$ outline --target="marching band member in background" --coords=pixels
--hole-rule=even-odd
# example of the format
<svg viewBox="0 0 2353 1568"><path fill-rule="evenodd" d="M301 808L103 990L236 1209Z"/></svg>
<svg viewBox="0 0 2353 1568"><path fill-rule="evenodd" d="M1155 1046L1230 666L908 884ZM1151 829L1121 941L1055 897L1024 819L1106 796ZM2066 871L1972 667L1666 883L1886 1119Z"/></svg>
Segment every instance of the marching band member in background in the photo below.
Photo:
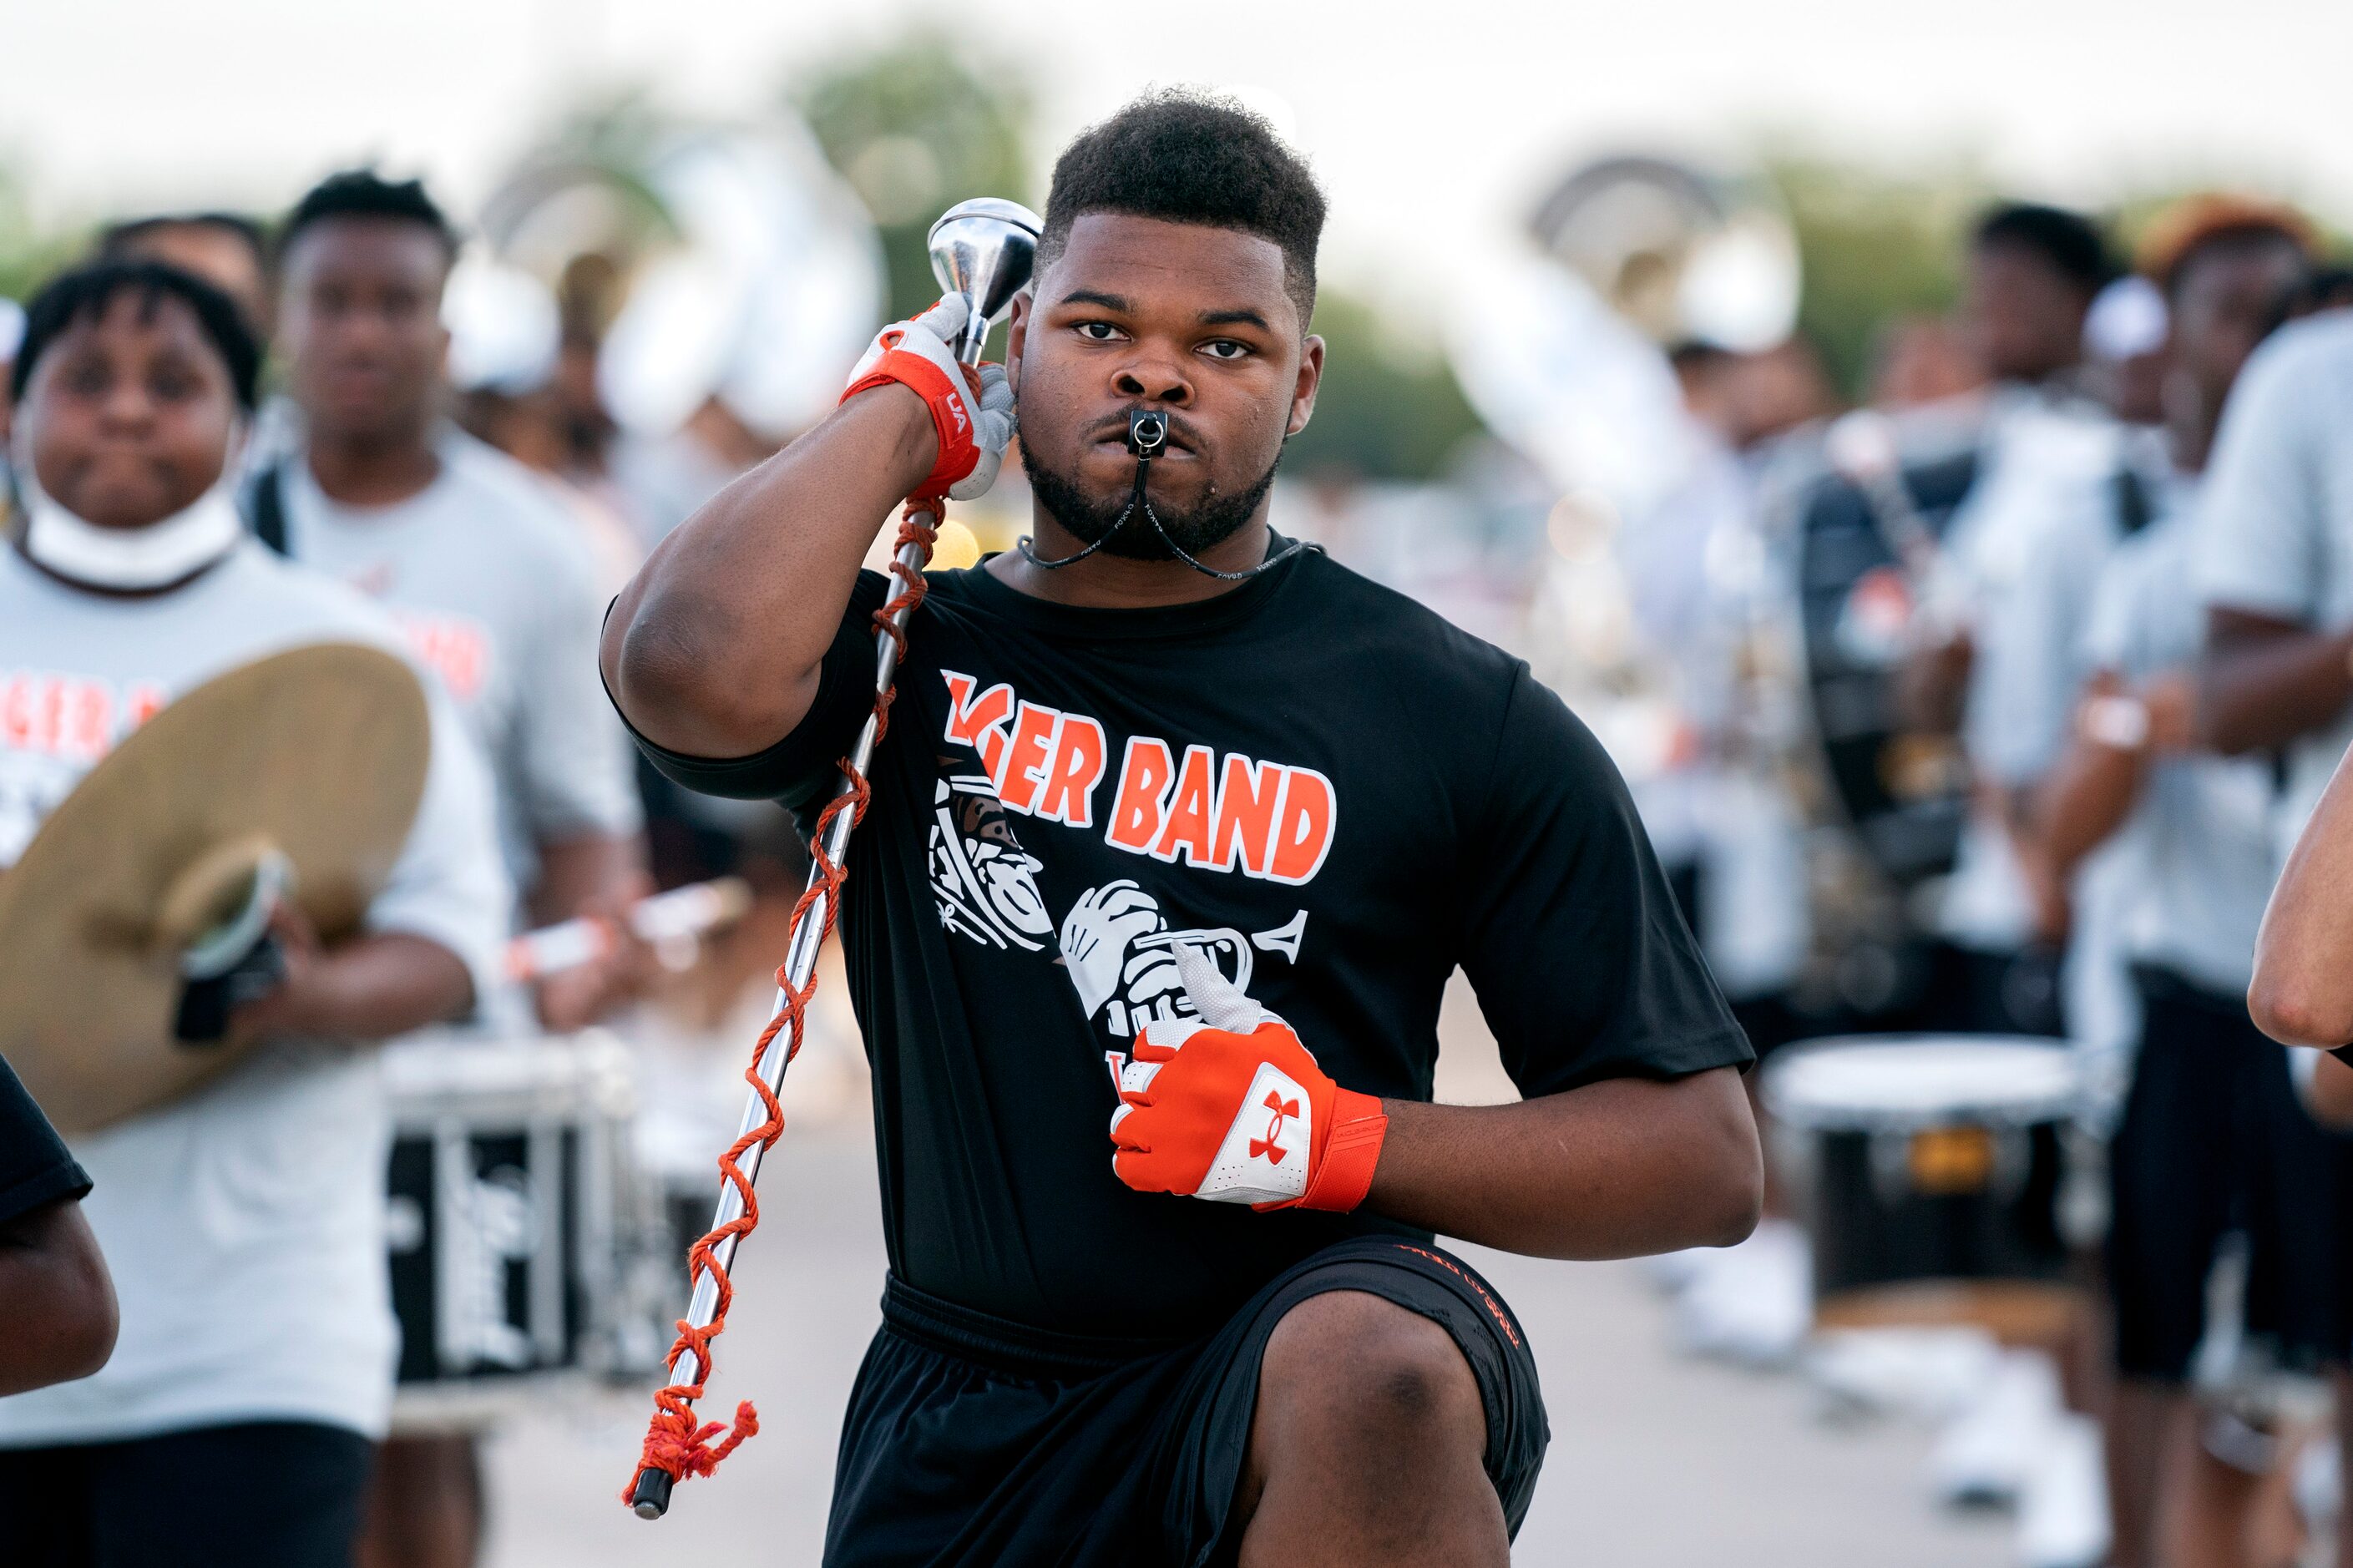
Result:
<svg viewBox="0 0 2353 1568"><path fill-rule="evenodd" d="M359 172L332 175L298 203L281 233L283 352L307 430L303 450L257 480L251 506L258 531L290 557L343 578L385 605L450 690L490 759L497 786L504 857L528 920L538 924L586 914L617 915L643 890L642 854L627 742L597 688L593 658L599 610L579 532L526 469L457 429L443 417L446 331L438 313L456 236L421 186ZM630 981L625 968L588 966L542 984L533 1001L549 1028L575 1028L595 1017Z"/></svg>
<svg viewBox="0 0 2353 1568"><path fill-rule="evenodd" d="M2274 846L2295 845L2265 916L2248 1000L2254 1022L2274 1039L2299 1046L2337 1047L2353 1038L2343 960L2342 806L2315 814L2353 733L2353 312L2336 308L2282 329L2251 359L2225 413L2207 480L2203 521L2192 560L2193 581L2207 606L2205 653L2199 668L2200 730L2205 743L2224 753L2275 753L2284 765L2272 818ZM2340 1450L2353 1463L2353 1382L2340 1367L2336 1381ZM2353 1324L2340 1318L2332 1338L2341 1352ZM2353 1559L2353 1534L2340 1534L2342 1555ZM2337 1079L2341 1063L2319 1064Z"/></svg>
<svg viewBox="0 0 2353 1568"><path fill-rule="evenodd" d="M116 222L101 232L96 259L123 260L144 259L174 266L215 286L237 303L266 353L275 326L274 268L269 241L259 223L239 214L215 211L135 217ZM282 393L264 393L244 446L240 480L270 466L299 443L300 413Z"/></svg>
<svg viewBox="0 0 2353 1568"><path fill-rule="evenodd" d="M1964 318L1978 354L1997 383L1988 414L1979 475L1948 528L1941 558L1952 579L1936 595L1959 608L1950 638L1923 648L1905 673L1906 700L1919 729L1958 728L1977 782L1971 811L1942 906L1928 1007L1931 1026L2047 1036L2063 1033L2057 952L2038 937L2031 888L2017 849L2026 793L2055 755L2081 672L2074 670L2071 636L2098 558L2050 559L2051 518L2111 482L2116 466L2115 426L2078 389L2085 316L2111 273L2104 237L2087 219L2054 208L2012 204L1979 222L1969 254Z"/></svg>
<svg viewBox="0 0 2353 1568"><path fill-rule="evenodd" d="M450 224L417 182L392 183L363 170L332 175L299 201L280 234L281 343L306 436L302 449L256 479L250 509L262 539L383 602L448 687L491 763L504 859L520 898L517 924L599 916L622 931L627 908L648 890L631 753L598 684L594 654L600 610L585 542L529 470L459 430L444 417L446 332L439 311L457 243ZM476 1557L481 1507L479 1459L472 1436L395 1438L381 1456L364 1555L369 1563L461 1565ZM625 940L611 957L541 979L532 995L538 1022L554 1031L582 1027L632 992L643 955Z"/></svg>
<svg viewBox="0 0 2353 1568"><path fill-rule="evenodd" d="M1807 953L1810 931L1801 814L1777 773L1773 739L1757 733L1773 717L1757 711L1757 639L1775 588L1760 511L1766 443L1826 411L1831 395L1809 351L1795 340L1766 353L1737 353L1700 343L1682 344L1668 354L1683 399L1688 461L1678 482L1641 515L1629 517L1613 536L1644 658L1661 672L1672 708L1675 734L1663 767L1629 784L1683 909L1759 1059L1805 1029L1785 1000Z"/></svg>
<svg viewBox="0 0 2353 1568"><path fill-rule="evenodd" d="M267 343L273 317L269 247L260 224L240 214L216 211L145 216L115 222L102 232L97 247L99 260L151 260L174 267L211 284L236 302L258 341Z"/></svg>
<svg viewBox="0 0 2353 1568"><path fill-rule="evenodd" d="M90 1180L9 1068L0 1058L0 1321L9 1327L0 1338L0 1397L87 1376L100 1369L111 1354L119 1328L118 1309L105 1260L79 1205L91 1190Z"/></svg>
<svg viewBox="0 0 2353 1568"><path fill-rule="evenodd" d="M73 1152L97 1182L86 1206L121 1295L121 1337L110 1364L91 1377L0 1402L0 1488L20 1501L9 1519L10 1563L329 1567L347 1562L373 1448L388 1418L394 1345L384 1234L386 1110L372 1055L351 1047L467 1015L494 982L510 893L499 871L488 776L460 721L427 675L433 742L424 799L389 882L367 910L361 936L324 952L296 908L277 917L288 969L282 984L232 1014L231 1035L261 1042L250 1055L186 1098L76 1141ZM83 714L83 721L0 726L0 858L12 859L83 774L156 704L261 655L326 640L406 648L391 620L342 586L279 561L245 534L229 490L252 407L259 353L237 307L201 280L150 262L103 263L58 279L33 303L25 346L12 374L14 473L22 520L0 562L0 669L71 686L73 704L27 710Z"/></svg>
<svg viewBox="0 0 2353 1568"><path fill-rule="evenodd" d="M2201 1437L2233 1417L2196 1408L2185 1384L2205 1326L2210 1277L2227 1230L2244 1229L2249 1249L2245 1328L2308 1364L2338 1358L2332 1149L2296 1109L2281 1053L2249 1050L2254 1032L2243 1002L2274 860L2269 837L2271 771L2261 760L2216 757L2199 748L2195 679L2204 612L2188 578L2199 521L2199 487L2226 396L2246 360L2298 296L2309 267L2309 232L2295 215L2266 205L2220 196L2182 204L2153 228L2144 264L2163 286L2171 327L2161 392L2169 472L2149 489L2149 520L2108 555L2085 621L2086 662L2094 668L2070 744L2039 801L2037 840L2054 883L2062 889L2094 846L2113 838L2120 857L2124 952L2131 963L2142 1022L2128 1093L2109 1155L2113 1211L2107 1263L2116 1378L2105 1427L2115 1568L2244 1561L2257 1476L2277 1451L2250 1427L2227 1459ZM2079 511L2071 522L2095 547L2111 531L2106 518Z"/></svg>

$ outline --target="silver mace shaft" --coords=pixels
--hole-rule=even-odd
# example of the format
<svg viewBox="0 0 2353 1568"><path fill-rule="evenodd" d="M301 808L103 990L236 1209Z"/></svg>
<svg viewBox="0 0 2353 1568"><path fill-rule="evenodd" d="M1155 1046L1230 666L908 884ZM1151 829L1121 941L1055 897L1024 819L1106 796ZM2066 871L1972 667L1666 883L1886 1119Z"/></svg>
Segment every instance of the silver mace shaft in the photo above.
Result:
<svg viewBox="0 0 2353 1568"><path fill-rule="evenodd" d="M988 331L1029 280L1041 220L1019 205L990 197L961 203L941 217L930 232L931 260L943 289L964 296L970 309L955 356L967 366L978 363ZM809 901L791 934L776 1009L785 1013L786 991L804 992L813 973L831 912L821 869L813 866L808 887ZM731 1231L711 1248L711 1265L697 1268L686 1321L695 1331L709 1328L717 1314L721 1276L732 1267L740 1236ZM892 612L889 629L876 631L874 689L878 697L893 686L911 605ZM755 1066L770 1096L779 1090L787 1064L798 1047L802 1019L795 1016L772 1037ZM675 1480L668 1472L650 1466L639 1469L629 1501L638 1517L657 1520L666 1512ZM879 715L870 711L846 762L858 780L867 776L881 733ZM821 846L824 858L842 867L857 812L843 808L828 823ZM744 1197L733 1181L722 1180L712 1231L725 1229L744 1214ZM692 1386L706 1371L692 1348L681 1345L669 1369L671 1386ZM748 1095L737 1141L767 1121L766 1099L757 1089ZM929 546L913 540L897 550L894 560L908 573L919 573L929 559ZM756 1182L766 1146L754 1141L736 1163L747 1184ZM858 786L847 773L835 793L849 794ZM935 529L939 517L920 512L913 519Z"/></svg>

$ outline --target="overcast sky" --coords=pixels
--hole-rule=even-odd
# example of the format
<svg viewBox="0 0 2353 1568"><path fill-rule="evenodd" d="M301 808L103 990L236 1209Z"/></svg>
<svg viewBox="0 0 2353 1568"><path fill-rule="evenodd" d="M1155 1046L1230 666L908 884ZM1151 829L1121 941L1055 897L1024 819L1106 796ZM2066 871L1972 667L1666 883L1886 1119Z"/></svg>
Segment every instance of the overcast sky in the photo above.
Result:
<svg viewBox="0 0 2353 1568"><path fill-rule="evenodd" d="M1029 69L1048 146L1150 82L1199 82L1255 89L1286 104L1335 200L1327 268L1355 283L1414 295L1444 283L1452 261L1506 229L1538 188L1578 153L1639 143L1701 153L1751 145L1759 132L1793 132L1835 153L1896 158L1968 151L2029 194L2086 200L2164 180L2253 178L2302 195L2339 224L2353 224L2353 1L2242 0L2195 6L2081 1L1624 0L1586 3L1295 4L1274 0L0 0L0 146L54 214L212 201L276 207L324 169L363 156L430 175L462 207L487 190L550 110L583 83L649 79L670 100L722 113L760 102L791 66L935 16Z"/></svg>

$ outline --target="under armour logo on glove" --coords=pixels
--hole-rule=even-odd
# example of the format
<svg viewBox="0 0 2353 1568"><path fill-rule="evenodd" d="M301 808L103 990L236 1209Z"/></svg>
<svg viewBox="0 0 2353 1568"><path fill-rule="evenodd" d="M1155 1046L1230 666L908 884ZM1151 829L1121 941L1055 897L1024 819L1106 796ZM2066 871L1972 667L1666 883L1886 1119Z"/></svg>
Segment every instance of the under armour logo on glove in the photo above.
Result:
<svg viewBox="0 0 2353 1568"><path fill-rule="evenodd" d="M965 297L952 293L917 318L887 326L879 333L853 370L842 401L889 382L905 385L923 398L931 413L939 447L938 460L915 492L916 497L969 500L985 493L992 485L1015 429L1014 397L1003 366L989 363L976 369L960 364L947 345L962 332L969 312ZM967 407L971 396L977 396L977 414Z"/></svg>
<svg viewBox="0 0 2353 1568"><path fill-rule="evenodd" d="M1179 973L1198 1017L1153 1021L1138 1036L1132 1059L1119 1068L1120 1105L1110 1121L1116 1175L1132 1189L1250 1204L1261 1210L1293 1206L1343 1211L1358 1207L1368 1193L1388 1122L1377 1098L1342 1089L1323 1071L1289 1026L1233 985L1199 948L1181 943L1174 949Z"/></svg>
<svg viewBox="0 0 2353 1568"><path fill-rule="evenodd" d="M1287 1152L1276 1141L1281 1132L1283 1120L1297 1120L1301 1114L1297 1100L1285 1100L1275 1092L1270 1092L1265 1102L1267 1108L1275 1112L1263 1140L1252 1139L1248 1146L1250 1158L1265 1157L1279 1164L1286 1158Z"/></svg>

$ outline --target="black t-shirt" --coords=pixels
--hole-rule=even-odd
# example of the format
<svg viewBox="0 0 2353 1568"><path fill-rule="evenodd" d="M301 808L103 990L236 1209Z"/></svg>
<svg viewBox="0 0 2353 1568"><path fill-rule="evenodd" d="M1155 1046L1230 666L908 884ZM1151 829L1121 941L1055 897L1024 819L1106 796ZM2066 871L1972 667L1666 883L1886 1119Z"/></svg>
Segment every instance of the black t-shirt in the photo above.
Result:
<svg viewBox="0 0 2353 1568"><path fill-rule="evenodd" d="M1126 1051L1145 1018L1187 1010L1169 942L1199 942L1250 994L1283 1017L1341 1086L1385 1097L1430 1099L1440 994L1456 965L1467 971L1516 1086L1532 1097L1619 1076L1671 1077L1754 1059L1697 952L1614 768L1591 735L1520 662L1313 551L1203 604L1139 610L1071 608L1025 596L978 568L935 574L915 616L865 820L852 841L842 921L849 981L872 1061L887 1249L898 1276L933 1295L1042 1328L1125 1338L1204 1332L1282 1268L1341 1237L1401 1227L1377 1215L1276 1212L1129 1190L1114 1177L1107 1125L1117 1102L1108 1053ZM861 575L804 722L768 752L726 762L647 752L675 782L710 794L785 799L808 824L871 702L872 626L887 580Z"/></svg>
<svg viewBox="0 0 2353 1568"><path fill-rule="evenodd" d="M0 1060L0 1224L10 1223L37 1208L61 1198L78 1198L87 1194L93 1184L4 1058Z"/></svg>

